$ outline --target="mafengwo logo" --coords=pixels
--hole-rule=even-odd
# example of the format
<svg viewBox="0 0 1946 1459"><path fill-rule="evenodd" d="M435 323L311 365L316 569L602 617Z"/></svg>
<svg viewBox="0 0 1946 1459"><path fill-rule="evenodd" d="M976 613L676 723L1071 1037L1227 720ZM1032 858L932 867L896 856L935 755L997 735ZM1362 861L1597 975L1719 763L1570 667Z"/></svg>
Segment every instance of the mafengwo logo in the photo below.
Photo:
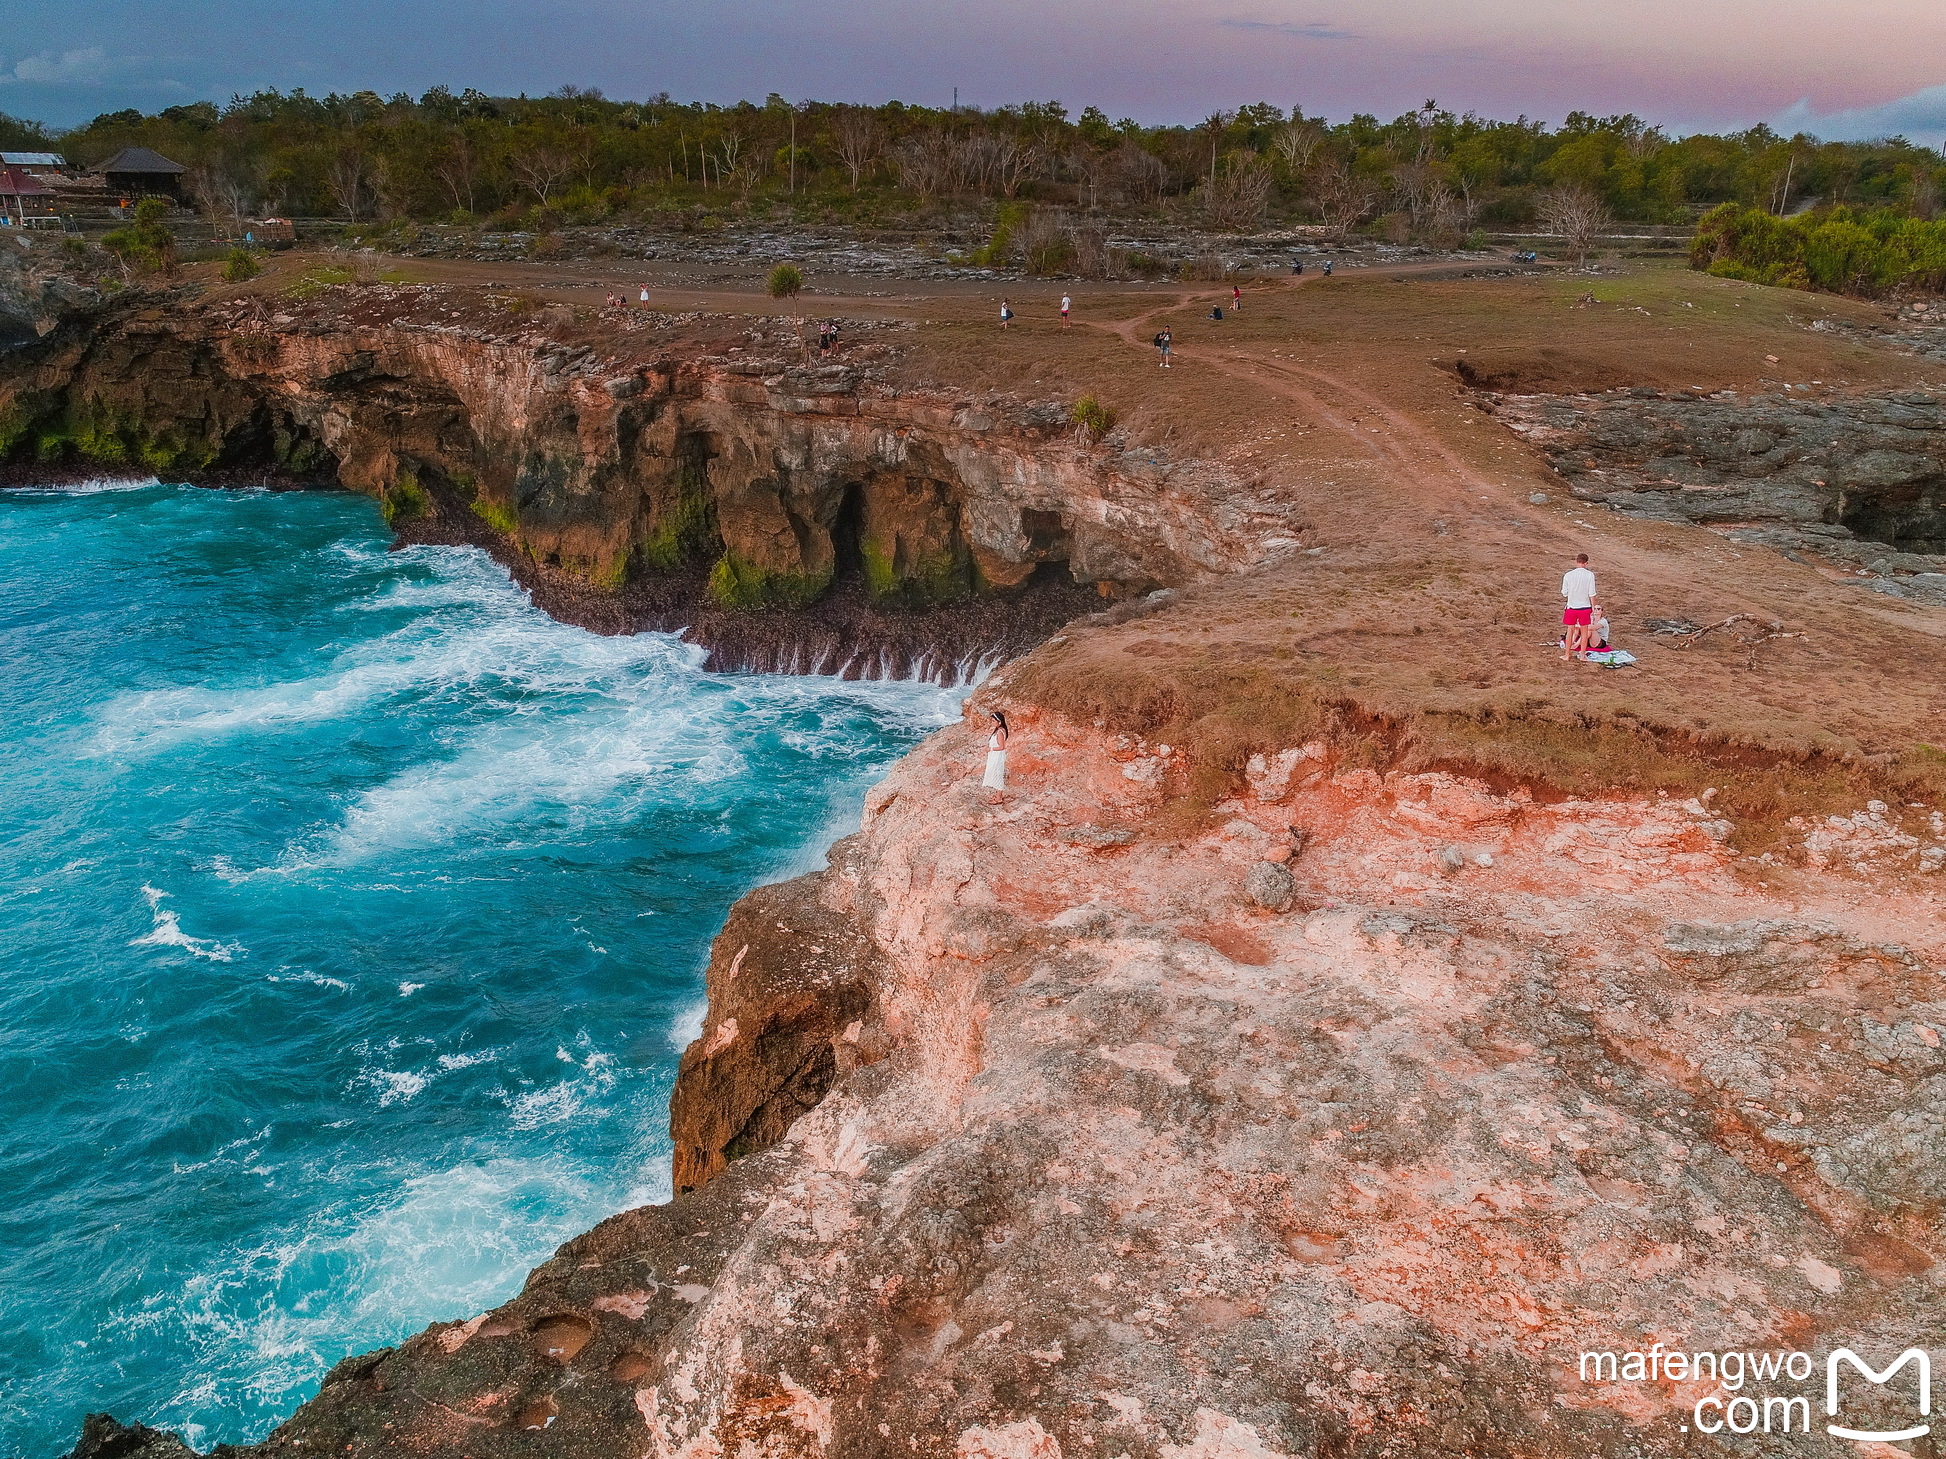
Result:
<svg viewBox="0 0 1946 1459"><path fill-rule="evenodd" d="M1682 1427L1711 1435L1802 1434L1820 1431L1834 1438L1863 1442L1893 1443L1921 1438L1931 1433L1932 1367L1928 1350L1908 1347L1880 1369L1851 1348L1837 1348L1820 1359L1801 1351L1680 1351L1657 1343L1644 1352L1585 1351L1580 1353L1578 1377L1583 1384L1668 1384L1678 1386L1688 1407ZM1822 1392L1804 1390L1822 1376ZM1814 1414L1814 1399L1822 1399L1822 1414Z"/></svg>

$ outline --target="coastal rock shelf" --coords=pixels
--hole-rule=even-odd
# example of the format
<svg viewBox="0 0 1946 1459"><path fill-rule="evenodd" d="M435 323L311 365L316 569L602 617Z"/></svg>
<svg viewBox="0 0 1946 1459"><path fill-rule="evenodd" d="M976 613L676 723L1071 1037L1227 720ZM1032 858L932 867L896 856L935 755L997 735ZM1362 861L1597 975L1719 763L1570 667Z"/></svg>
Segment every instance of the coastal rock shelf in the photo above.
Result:
<svg viewBox="0 0 1946 1459"><path fill-rule="evenodd" d="M680 346L624 333L597 337L601 348L532 331L501 335L397 317L380 321L321 310L273 313L259 304L222 309L121 307L77 314L11 356L0 389L0 450L41 463L199 479L329 480L378 498L404 541L471 542L491 548L554 615L605 632L682 628L712 652L711 667L956 680L1025 648L1099 601L1261 562L1268 541L1244 483L1209 465L1175 467L1152 452L1120 452L1078 438L1059 403L979 400L887 383L879 345L838 363L807 364L724 344ZM422 290L361 291L365 311L425 307Z"/></svg>

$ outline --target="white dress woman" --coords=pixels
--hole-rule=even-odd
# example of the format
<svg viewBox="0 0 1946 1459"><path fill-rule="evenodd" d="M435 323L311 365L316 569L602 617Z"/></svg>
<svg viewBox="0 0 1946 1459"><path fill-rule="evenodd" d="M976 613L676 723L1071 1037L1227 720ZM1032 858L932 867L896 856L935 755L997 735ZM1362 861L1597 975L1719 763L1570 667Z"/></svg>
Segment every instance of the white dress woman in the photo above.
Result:
<svg viewBox="0 0 1946 1459"><path fill-rule="evenodd" d="M994 711L989 713L994 725L989 740L989 747L982 784L984 788L1005 791L1006 746L1008 738L1008 727L1003 713Z"/></svg>

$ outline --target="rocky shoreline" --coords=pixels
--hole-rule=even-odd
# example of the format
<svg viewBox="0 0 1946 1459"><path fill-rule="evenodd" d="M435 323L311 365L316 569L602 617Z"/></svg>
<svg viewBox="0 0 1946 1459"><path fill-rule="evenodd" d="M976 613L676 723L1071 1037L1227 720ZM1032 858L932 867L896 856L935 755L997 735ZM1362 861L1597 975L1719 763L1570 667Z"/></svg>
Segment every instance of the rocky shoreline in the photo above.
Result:
<svg viewBox="0 0 1946 1459"><path fill-rule="evenodd" d="M1246 790L1196 832L1158 833L1173 756L1009 703L1020 731L1019 795L994 803L974 784L977 710L904 760L869 799L861 832L833 849L829 870L746 896L714 944L704 1036L686 1052L672 1113L681 1193L670 1204L620 1214L566 1245L503 1307L341 1364L314 1399L248 1455L584 1455L961 1456L966 1459L1729 1453L1680 1429L1684 1389L1576 1383L1574 1353L1648 1345L1877 1349L1927 1339L1937 1183L1927 1132L1910 1121L1946 1069L1940 939L1923 906L1891 896L1871 911L1785 899L1742 883L1708 802L1539 801L1444 773L1374 773L1317 742L1253 760ZM76 1459L180 1456L172 1441L94 1420ZM1821 845L1830 859L1897 856L1861 826ZM1288 897L1251 896L1252 868L1288 864Z"/></svg>

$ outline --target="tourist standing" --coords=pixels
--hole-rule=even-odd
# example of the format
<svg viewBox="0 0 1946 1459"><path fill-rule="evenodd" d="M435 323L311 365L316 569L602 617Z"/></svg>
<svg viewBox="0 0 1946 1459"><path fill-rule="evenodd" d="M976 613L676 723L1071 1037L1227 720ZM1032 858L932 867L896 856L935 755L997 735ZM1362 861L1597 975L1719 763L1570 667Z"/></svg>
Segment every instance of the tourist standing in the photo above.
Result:
<svg viewBox="0 0 1946 1459"><path fill-rule="evenodd" d="M1566 604L1563 613L1564 636L1562 642L1562 660L1566 661L1581 655L1589 641L1589 631L1598 597L1595 576L1590 568L1588 554L1582 553L1576 556L1575 565L1564 574L1561 591Z"/></svg>
<svg viewBox="0 0 1946 1459"><path fill-rule="evenodd" d="M1156 334L1154 344L1159 354L1159 367L1164 368L1171 368L1171 354L1172 336L1170 331L1166 328Z"/></svg>
<svg viewBox="0 0 1946 1459"><path fill-rule="evenodd" d="M1240 311L1240 307L1242 298L1240 286L1233 284L1232 293L1232 312Z"/></svg>
<svg viewBox="0 0 1946 1459"><path fill-rule="evenodd" d="M1072 305L1071 297L1064 293L1060 302L1060 312L1064 328L1070 327L1070 313Z"/></svg>
<svg viewBox="0 0 1946 1459"><path fill-rule="evenodd" d="M646 308L650 301L649 289L647 285L643 284L640 289L640 293L639 298L640 306Z"/></svg>
<svg viewBox="0 0 1946 1459"><path fill-rule="evenodd" d="M990 711L992 725L982 784L983 788L999 791L1005 791L1006 750L1009 734L1007 722L1003 712Z"/></svg>
<svg viewBox="0 0 1946 1459"><path fill-rule="evenodd" d="M1000 318L1003 329L1009 327L1014 315L1008 300L1002 299L1000 309Z"/></svg>

